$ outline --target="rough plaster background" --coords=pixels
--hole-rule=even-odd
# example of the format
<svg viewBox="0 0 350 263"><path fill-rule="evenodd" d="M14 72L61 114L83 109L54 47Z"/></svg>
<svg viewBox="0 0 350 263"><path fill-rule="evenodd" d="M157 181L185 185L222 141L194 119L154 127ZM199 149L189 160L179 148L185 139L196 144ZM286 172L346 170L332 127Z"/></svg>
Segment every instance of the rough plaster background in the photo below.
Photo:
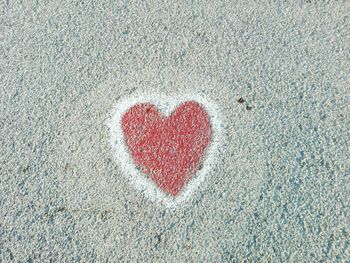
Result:
<svg viewBox="0 0 350 263"><path fill-rule="evenodd" d="M145 1L55 2L1 1L0 54L0 259L5 262L18 261L30 262L47 260L70 261L209 262L232 262L236 260L316 261L349 262L350 254L349 221L350 167L349 149L350 107L349 76L349 1L207 1L175 1L149 2ZM227 119L226 132L230 139L220 168L192 199L190 205L171 211L156 205L134 191L124 180L113 158L106 121L119 97L136 89L160 88L167 94L185 83L199 84L210 83L212 97L220 104ZM243 105L236 102L241 96L247 101Z"/></svg>

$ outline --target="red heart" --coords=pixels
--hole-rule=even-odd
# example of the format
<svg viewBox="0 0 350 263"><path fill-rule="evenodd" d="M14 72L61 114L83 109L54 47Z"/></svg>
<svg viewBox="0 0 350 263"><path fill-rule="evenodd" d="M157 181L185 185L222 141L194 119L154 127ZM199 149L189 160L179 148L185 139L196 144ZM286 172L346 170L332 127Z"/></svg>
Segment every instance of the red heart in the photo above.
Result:
<svg viewBox="0 0 350 263"><path fill-rule="evenodd" d="M154 105L147 103L136 104L125 113L122 118L122 128L127 146L135 164L157 184L160 188L174 196L176 196L184 186L196 173L199 169L204 158L205 151L211 140L212 132L208 114L204 108L198 103L194 101L188 101L178 106L176 110L168 117L162 115Z"/></svg>

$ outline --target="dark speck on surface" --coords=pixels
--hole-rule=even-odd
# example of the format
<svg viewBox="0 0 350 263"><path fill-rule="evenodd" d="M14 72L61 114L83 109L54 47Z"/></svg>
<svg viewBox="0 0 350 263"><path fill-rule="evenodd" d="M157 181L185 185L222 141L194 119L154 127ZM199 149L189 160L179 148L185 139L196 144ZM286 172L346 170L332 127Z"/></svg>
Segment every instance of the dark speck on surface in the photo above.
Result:
<svg viewBox="0 0 350 263"><path fill-rule="evenodd" d="M57 210L57 212L62 212L66 210L64 207L59 207Z"/></svg>
<svg viewBox="0 0 350 263"><path fill-rule="evenodd" d="M240 103L244 103L246 101L242 98L239 98L238 101Z"/></svg>

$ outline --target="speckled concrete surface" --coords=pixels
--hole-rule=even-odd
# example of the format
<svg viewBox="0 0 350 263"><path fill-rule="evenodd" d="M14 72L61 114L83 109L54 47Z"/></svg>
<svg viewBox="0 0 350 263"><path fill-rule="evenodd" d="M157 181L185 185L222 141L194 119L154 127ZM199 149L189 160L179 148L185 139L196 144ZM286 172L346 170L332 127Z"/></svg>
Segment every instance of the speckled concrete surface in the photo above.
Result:
<svg viewBox="0 0 350 263"><path fill-rule="evenodd" d="M350 254L349 224L350 164L349 146L350 110L349 73L350 64L348 35L350 2L346 1L332 1L320 3L313 1L284 1L190 2L118 2L114 1L97 3L56 1L48 2L1 2L0 102L0 262L35 262L52 260L59 262L207 262L262 261L349 262ZM128 184L114 159L107 122L118 99L137 90L148 92L155 90L174 94L194 87L204 89L220 107L225 118L226 151L220 157L218 168L193 196L187 205L169 210L149 200ZM245 103L236 101L242 97Z"/></svg>

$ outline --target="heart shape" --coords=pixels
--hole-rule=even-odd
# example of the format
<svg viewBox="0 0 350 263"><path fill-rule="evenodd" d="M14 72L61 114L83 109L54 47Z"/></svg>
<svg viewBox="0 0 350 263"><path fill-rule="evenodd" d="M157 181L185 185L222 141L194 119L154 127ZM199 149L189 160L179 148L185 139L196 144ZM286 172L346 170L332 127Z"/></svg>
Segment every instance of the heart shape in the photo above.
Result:
<svg viewBox="0 0 350 263"><path fill-rule="evenodd" d="M205 153L212 139L212 130L208 114L202 105L195 101L188 101L179 105L170 116L164 116L152 103L140 103L133 106L126 111L122 117L121 123L126 145L136 166L142 170L144 174L149 175L153 182L157 185L164 191L175 197L181 190L193 177L203 164Z"/></svg>

